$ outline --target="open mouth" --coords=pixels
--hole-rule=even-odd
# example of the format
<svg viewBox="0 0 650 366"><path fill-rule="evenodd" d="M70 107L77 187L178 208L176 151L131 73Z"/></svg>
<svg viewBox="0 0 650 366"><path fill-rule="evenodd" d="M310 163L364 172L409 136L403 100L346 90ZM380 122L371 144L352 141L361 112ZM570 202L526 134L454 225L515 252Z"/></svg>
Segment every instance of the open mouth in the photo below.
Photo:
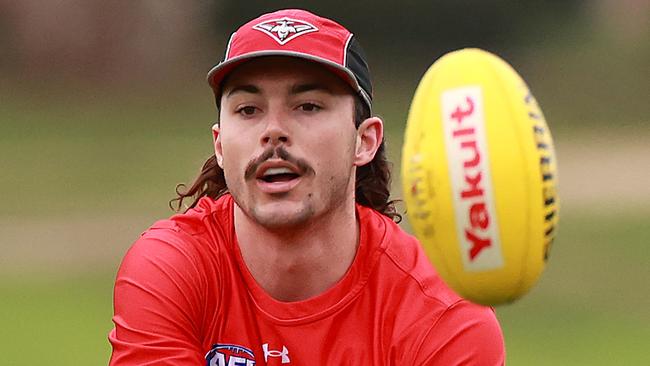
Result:
<svg viewBox="0 0 650 366"><path fill-rule="evenodd" d="M255 167L254 174L247 179L254 179L257 189L264 193L274 195L285 195L296 188L302 182L304 178L314 174L313 169L311 169L307 163L303 162L299 159L294 163L285 159L269 159Z"/></svg>
<svg viewBox="0 0 650 366"><path fill-rule="evenodd" d="M286 182L290 181L299 177L300 175L294 172L290 169L285 167L279 167L277 168L270 168L264 171L264 172L258 179L268 183Z"/></svg>

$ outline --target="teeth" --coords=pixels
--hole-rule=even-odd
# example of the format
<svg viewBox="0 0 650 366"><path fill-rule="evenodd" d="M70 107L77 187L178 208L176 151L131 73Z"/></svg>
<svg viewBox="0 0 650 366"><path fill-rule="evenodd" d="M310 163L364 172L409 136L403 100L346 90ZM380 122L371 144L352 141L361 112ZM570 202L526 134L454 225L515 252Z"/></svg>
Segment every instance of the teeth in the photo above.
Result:
<svg viewBox="0 0 650 366"><path fill-rule="evenodd" d="M271 168L266 170L264 174L264 176L266 176L278 174L289 174L293 173L291 170L285 167L280 167L282 168Z"/></svg>

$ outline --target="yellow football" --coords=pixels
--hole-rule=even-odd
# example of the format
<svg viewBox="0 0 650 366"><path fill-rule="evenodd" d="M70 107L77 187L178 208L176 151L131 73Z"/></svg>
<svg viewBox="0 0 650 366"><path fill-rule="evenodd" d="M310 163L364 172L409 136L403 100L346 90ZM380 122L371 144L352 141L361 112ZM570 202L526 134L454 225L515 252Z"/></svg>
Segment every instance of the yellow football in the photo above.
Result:
<svg viewBox="0 0 650 366"><path fill-rule="evenodd" d="M558 223L557 168L552 138L540 108L523 80L511 66L495 55L479 49L464 49L446 54L432 65L421 80L412 102L406 128L402 159L402 181L409 222L431 261L447 284L463 297L480 304L493 305L510 302L522 296L536 283L545 266Z"/></svg>

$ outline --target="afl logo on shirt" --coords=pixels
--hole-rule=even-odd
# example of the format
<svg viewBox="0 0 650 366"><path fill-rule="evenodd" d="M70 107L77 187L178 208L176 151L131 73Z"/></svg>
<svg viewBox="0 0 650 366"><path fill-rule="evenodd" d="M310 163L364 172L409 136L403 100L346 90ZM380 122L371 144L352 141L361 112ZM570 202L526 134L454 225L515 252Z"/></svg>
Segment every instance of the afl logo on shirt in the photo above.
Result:
<svg viewBox="0 0 650 366"><path fill-rule="evenodd" d="M253 366L256 364L254 354L250 349L238 345L228 344L215 344L212 348L206 355L206 366Z"/></svg>

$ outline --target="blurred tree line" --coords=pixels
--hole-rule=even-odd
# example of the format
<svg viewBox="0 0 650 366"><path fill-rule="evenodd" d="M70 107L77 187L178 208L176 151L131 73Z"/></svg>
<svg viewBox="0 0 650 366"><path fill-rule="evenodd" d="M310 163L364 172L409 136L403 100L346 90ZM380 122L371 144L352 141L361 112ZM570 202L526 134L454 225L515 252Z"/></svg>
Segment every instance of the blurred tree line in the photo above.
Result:
<svg viewBox="0 0 650 366"><path fill-rule="evenodd" d="M146 0L132 1L64 0L45 2L38 0L0 0L0 72L28 79L75 78L106 82L142 77L153 78L157 75L174 75L174 68L188 59L216 62L231 31L246 21L264 12L289 7L303 8L338 21L357 33L364 47L374 63L388 63L388 70L422 60L429 61L446 51L466 46L478 46L511 54L533 34L542 29L554 28L579 16L580 2L575 0L561 2L501 0L487 2L472 0L450 1L320 1L316 0L273 2L259 0L245 1L166 1Z"/></svg>
<svg viewBox="0 0 650 366"><path fill-rule="evenodd" d="M340 22L358 35L361 43L369 54L377 55L376 60L400 63L409 58L426 56L430 61L432 55L440 55L448 51L469 46L515 52L519 46L542 29L560 27L580 16L581 2L574 0L555 2L536 0L519 1L513 0L480 1L472 0L444 1L426 1L404 0L399 2L391 1L308 1L285 1L282 5L307 9ZM247 20L251 14L277 9L267 1L226 1L215 15L215 20L227 29L232 29Z"/></svg>
<svg viewBox="0 0 650 366"><path fill-rule="evenodd" d="M51 95L61 95L75 89L106 88L110 93L122 94L124 90L154 88L164 85L200 85L210 67L221 59L230 33L246 21L266 12L289 7L303 8L336 20L357 34L366 52L378 90L409 97L417 82L429 65L447 51L467 47L479 47L497 53L511 63L537 91L543 105L561 109L564 117L575 121L617 118L621 109L639 121L649 113L650 75L650 0L568 0L560 2L537 0L468 0L446 1L405 0L401 1L335 0L326 2L313 0L273 2L258 0L239 1L175 0L104 1L100 0L0 0L0 95L22 89L29 94L51 87L67 89L53 91ZM606 107L611 104L617 105L618 112ZM403 106L406 99L395 101Z"/></svg>

